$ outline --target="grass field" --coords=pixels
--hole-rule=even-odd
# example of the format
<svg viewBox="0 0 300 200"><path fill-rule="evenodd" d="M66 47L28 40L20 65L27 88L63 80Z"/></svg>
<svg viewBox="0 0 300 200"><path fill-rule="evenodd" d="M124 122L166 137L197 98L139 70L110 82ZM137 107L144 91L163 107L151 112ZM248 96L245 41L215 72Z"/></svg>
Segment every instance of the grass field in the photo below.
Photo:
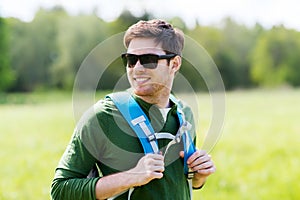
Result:
<svg viewBox="0 0 300 200"><path fill-rule="evenodd" d="M300 90L280 90L274 91L257 90L253 91L238 91L226 93L226 117L221 138L211 153L217 168L217 172L211 176L203 189L194 193L194 200L230 199L235 200L275 200L300 199L300 169L300 127L299 123L300 115ZM23 199L34 200L49 199L49 189L56 165L69 140L75 125L73 114L71 93L50 92L46 94L12 95L0 95L0 157L1 161L0 176L0 199ZM209 127L210 117L210 97L206 94L201 94L201 125L200 132L205 133Z"/></svg>

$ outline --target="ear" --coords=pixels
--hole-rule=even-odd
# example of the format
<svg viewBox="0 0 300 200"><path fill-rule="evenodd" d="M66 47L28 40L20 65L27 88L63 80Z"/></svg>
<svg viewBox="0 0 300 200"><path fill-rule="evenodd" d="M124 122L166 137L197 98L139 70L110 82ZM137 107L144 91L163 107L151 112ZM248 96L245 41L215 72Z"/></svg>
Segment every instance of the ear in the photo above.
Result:
<svg viewBox="0 0 300 200"><path fill-rule="evenodd" d="M176 56L172 59L170 60L170 64L172 68L175 72L179 71L179 70L181 66L181 61L182 61L181 57L177 55L178 56Z"/></svg>

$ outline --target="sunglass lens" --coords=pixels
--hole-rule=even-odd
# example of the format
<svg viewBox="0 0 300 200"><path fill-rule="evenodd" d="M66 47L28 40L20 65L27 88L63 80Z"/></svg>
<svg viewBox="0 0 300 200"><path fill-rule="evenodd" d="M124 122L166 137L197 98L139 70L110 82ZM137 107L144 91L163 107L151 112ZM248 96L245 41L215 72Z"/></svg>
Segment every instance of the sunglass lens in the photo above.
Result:
<svg viewBox="0 0 300 200"><path fill-rule="evenodd" d="M159 57L158 55L150 54L139 55L129 54L123 54L122 56L122 60L125 67L128 66L129 68L133 68L136 64L139 59L141 64L146 68L150 69L154 69L156 68L158 63Z"/></svg>
<svg viewBox="0 0 300 200"><path fill-rule="evenodd" d="M151 69L155 69L157 66L158 60L158 56L156 55L149 54L147 55L141 55L140 57L140 61L142 65L146 68Z"/></svg>
<svg viewBox="0 0 300 200"><path fill-rule="evenodd" d="M122 61L125 67L127 66L127 58L125 54L124 54L121 56L122 60Z"/></svg>
<svg viewBox="0 0 300 200"><path fill-rule="evenodd" d="M138 61L138 57L135 55L128 55L127 59L128 61L128 67L133 68L137 62Z"/></svg>
<svg viewBox="0 0 300 200"><path fill-rule="evenodd" d="M125 67L126 67L128 63L128 67L130 68L133 68L137 62L138 58L136 55L128 54L123 54L122 57L123 63Z"/></svg>

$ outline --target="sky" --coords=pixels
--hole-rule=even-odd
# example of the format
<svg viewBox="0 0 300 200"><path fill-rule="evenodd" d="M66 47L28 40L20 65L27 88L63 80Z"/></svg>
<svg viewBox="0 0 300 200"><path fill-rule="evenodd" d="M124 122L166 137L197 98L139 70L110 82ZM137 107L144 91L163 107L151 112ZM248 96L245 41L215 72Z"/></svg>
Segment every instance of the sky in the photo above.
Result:
<svg viewBox="0 0 300 200"><path fill-rule="evenodd" d="M126 0L25 0L0 0L0 16L5 17L15 17L25 21L31 21L34 17L36 11L41 7L46 8L50 8L56 5L62 5L70 14L75 15L79 13L91 13L96 7L98 16L108 21L112 21L121 13L123 9L127 9L137 16L141 15L145 11L153 13L155 17L165 19L177 16L183 19L190 28L194 26L197 19L201 25L211 25L218 24L224 17L232 17L236 22L245 24L252 27L257 22L267 28L277 25L283 24L287 28L291 28L300 31L300 13L298 8L300 4L298 0L211 0Z"/></svg>

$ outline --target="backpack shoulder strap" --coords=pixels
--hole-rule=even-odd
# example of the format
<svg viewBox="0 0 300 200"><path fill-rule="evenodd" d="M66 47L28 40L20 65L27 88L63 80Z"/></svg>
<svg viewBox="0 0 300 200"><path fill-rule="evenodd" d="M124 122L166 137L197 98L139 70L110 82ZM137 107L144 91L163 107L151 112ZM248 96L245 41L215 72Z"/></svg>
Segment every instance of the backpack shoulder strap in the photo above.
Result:
<svg viewBox="0 0 300 200"><path fill-rule="evenodd" d="M185 119L184 113L182 110L183 106L181 102L172 94L170 94L170 98L177 106L177 114L180 124L179 132L180 131L183 133L179 133L182 137L184 148L184 173L189 177L187 178L192 178L193 174L194 173L189 172L189 169L187 165L187 161L190 156L196 151L196 148L190 134L189 130L191 125Z"/></svg>
<svg viewBox="0 0 300 200"><path fill-rule="evenodd" d="M124 118L137 135L143 147L145 154L150 153L158 153L159 151L158 145L154 130L148 118L145 114L141 108L129 92L126 91L122 92L113 93L106 96L111 98L117 108L121 113ZM177 115L180 123L180 127L178 131L178 135L182 137L184 148L184 173L188 175L188 171L187 160L196 150L192 139L189 132L189 128L190 124L185 120L184 114L182 110L182 104L177 100L175 96L171 94L170 98L177 106Z"/></svg>
<svg viewBox="0 0 300 200"><path fill-rule="evenodd" d="M114 103L117 108L121 113L124 118L137 135L143 147L145 154L150 153L158 153L159 151L158 145L155 133L153 128L148 118L145 114L141 108L129 92L126 91L114 93L107 95ZM189 179L193 177L188 175L190 175L189 170L186 162L190 155L195 152L196 149L188 131L189 123L185 121L184 114L182 110L182 105L171 93L170 98L177 106L177 113L179 120L180 124L179 133L178 135L182 135L183 142L184 146L184 172ZM129 189L128 199L129 199L134 189L133 187ZM165 133L161 133L158 137L162 136L162 138L168 138L169 134L165 137ZM192 195L191 180L189 180L190 192L191 197ZM124 193L122 193L108 199L110 200L113 199ZM171 139L174 141L177 139L172 137Z"/></svg>
<svg viewBox="0 0 300 200"><path fill-rule="evenodd" d="M159 151L158 145L154 132L154 130L148 118L145 114L141 108L129 92L123 91L125 92L120 92L114 93L107 95L107 97L111 98L117 108L121 113L124 118L137 135L143 147L144 152L145 154L150 153L158 153Z"/></svg>

